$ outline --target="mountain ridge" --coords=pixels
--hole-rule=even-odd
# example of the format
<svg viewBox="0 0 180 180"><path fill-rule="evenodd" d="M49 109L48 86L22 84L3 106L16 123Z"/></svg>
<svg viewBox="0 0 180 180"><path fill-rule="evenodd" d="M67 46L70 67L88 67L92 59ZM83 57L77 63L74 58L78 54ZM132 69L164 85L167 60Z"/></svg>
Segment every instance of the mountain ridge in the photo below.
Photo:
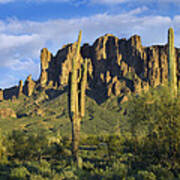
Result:
<svg viewBox="0 0 180 180"><path fill-rule="evenodd" d="M128 39L121 39L111 34L105 34L94 41L92 45L86 43L81 46L81 60L86 58L90 59L88 70L88 85L87 92L89 96L94 98L98 103L102 103L111 96L119 96L127 98L127 95L134 93L139 93L142 91L146 91L151 87L153 88L167 83L168 71L168 49L167 44L163 45L143 46L141 42L141 37L137 35L133 35ZM63 89L68 86L69 76L72 66L72 59L75 53L76 46L76 42L74 43L65 45L53 56L51 52L50 53L46 47L42 49L40 58L41 66L40 78L36 81L32 80L31 74L24 82L20 81L18 86L16 86L6 89L0 91L0 100L17 98L23 94L30 96L37 90L42 88L45 89L51 89L58 90ZM179 59L180 57L180 49L176 47L175 60L176 58L178 86L179 85L180 75Z"/></svg>

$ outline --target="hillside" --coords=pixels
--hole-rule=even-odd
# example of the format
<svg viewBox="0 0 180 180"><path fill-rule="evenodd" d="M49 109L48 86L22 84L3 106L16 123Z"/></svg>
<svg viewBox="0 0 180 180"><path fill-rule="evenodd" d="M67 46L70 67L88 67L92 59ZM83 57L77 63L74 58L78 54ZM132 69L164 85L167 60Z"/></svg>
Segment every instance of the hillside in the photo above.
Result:
<svg viewBox="0 0 180 180"><path fill-rule="evenodd" d="M175 180L180 180L180 105L179 90L176 91L179 84L179 66L178 62L180 55L180 49L176 49L174 58L173 35L172 27L169 31L169 40L170 48L163 46L142 47L140 37L136 35L127 40L123 39L120 40L112 35L108 34L96 40L92 46L86 44L81 47L81 54L80 59L75 59L78 63L85 58L87 63L89 60L88 73L88 82L86 92L86 110L85 117L82 116L81 125L80 141L77 147L78 151L78 167L74 160L72 125L69 116L69 98L69 86L68 84L71 72L80 73L80 65L72 71L72 62L75 52L76 43L65 46L57 52L55 57L45 48L41 51L41 74L37 81L32 80L31 75L27 77L26 82L20 81L18 86L0 91L0 179L6 180L11 179L26 180L55 179L97 179L158 180L166 179ZM76 88L74 97L77 97L75 101L75 107L77 104L78 94L80 88ZM79 116L74 113L77 118L72 121L78 120ZM77 77L75 84L79 82ZM170 83L167 88L167 81Z"/></svg>
<svg viewBox="0 0 180 180"><path fill-rule="evenodd" d="M86 92L87 96L86 115L82 122L82 133L93 134L118 132L123 113L122 108L123 103L127 102L132 95L146 92L150 89L167 84L168 73L168 50L167 45L146 47L142 46L141 39L137 34L128 39L120 39L110 34L106 34L95 41L92 45L84 44L81 48L81 59L88 58L90 61L88 68L88 83ZM69 76L72 68L72 59L75 53L76 42L73 44L69 44L62 47L54 57L46 47L42 49L40 58L41 68L40 78L35 82L29 74L24 83L20 79L19 85L8 89L0 90L0 125L3 130L21 129L26 130L44 128L53 131L60 130L62 134L70 134L71 130L71 126L68 114L68 108L67 97ZM180 55L180 49L176 48L175 57L177 68L177 77L179 85L179 66L178 62Z"/></svg>
<svg viewBox="0 0 180 180"><path fill-rule="evenodd" d="M38 92L30 97L28 98L24 96L14 100L13 102L9 100L8 101L4 101L0 103L0 109L5 111L9 108L16 112L17 117L7 117L1 118L0 122L0 126L2 130L9 131L16 129L21 129L25 131L35 130L40 128L48 130L53 132L60 131L62 135L71 135L71 124L68 113L67 94L66 92L60 95L55 98L49 99L44 90L43 92ZM89 134L110 133L118 131L118 125L121 114L116 111L111 109L111 107L108 107L108 103L100 106L92 99L88 97L86 105L86 117L82 120L81 125L82 134ZM114 99L114 108L118 103L118 99ZM118 107L115 108L118 110Z"/></svg>

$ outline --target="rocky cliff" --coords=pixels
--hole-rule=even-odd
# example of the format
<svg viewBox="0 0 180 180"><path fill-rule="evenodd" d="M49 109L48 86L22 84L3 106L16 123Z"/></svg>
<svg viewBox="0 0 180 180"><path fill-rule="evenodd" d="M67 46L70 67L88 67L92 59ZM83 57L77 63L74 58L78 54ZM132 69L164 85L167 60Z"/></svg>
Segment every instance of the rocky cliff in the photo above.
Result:
<svg viewBox="0 0 180 180"><path fill-rule="evenodd" d="M168 73L168 50L167 45L161 46L160 45L147 47L142 46L140 36L136 35L127 40L125 39L120 39L110 34L107 34L99 38L91 45L85 43L81 48L81 59L85 58L89 58L91 61L88 68L88 89L87 91L88 95L96 99L100 103L112 95L124 97L131 93L139 93L142 91L146 91L151 87L155 87L159 85L164 85L167 83ZM74 58L76 43L63 46L54 57L45 47L41 52L41 73L38 81L33 81L29 75L22 89L22 82L19 83L19 86L4 90L1 94L1 100L3 93L4 99L12 98L14 96L19 96L23 93L28 96L32 95L34 90L40 87L45 89L52 88L57 89L66 87L68 84L69 76L72 66L72 58ZM180 75L179 59L180 57L180 49L176 48L177 75L178 83L179 85Z"/></svg>

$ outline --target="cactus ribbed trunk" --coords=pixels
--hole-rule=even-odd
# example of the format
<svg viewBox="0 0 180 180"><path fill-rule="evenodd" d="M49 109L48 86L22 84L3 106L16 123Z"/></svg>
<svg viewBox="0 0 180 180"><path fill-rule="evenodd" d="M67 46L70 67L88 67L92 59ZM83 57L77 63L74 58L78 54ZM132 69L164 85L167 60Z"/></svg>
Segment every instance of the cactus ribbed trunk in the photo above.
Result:
<svg viewBox="0 0 180 180"><path fill-rule="evenodd" d="M84 117L85 115L85 93L87 81L87 69L88 59L85 59L85 61L83 65L83 70L82 75L83 73L81 84L81 90L80 94L81 92L80 97L80 105L81 117Z"/></svg>
<svg viewBox="0 0 180 180"><path fill-rule="evenodd" d="M176 67L175 55L174 40L174 32L173 28L170 28L168 31L168 84L171 90L171 94L174 96L177 96L177 84Z"/></svg>
<svg viewBox="0 0 180 180"><path fill-rule="evenodd" d="M75 161L78 161L78 151L79 147L80 133L80 118L77 116L73 116L72 121L72 153Z"/></svg>
<svg viewBox="0 0 180 180"><path fill-rule="evenodd" d="M70 100L70 113L72 124L72 151L73 155L76 160L78 159L78 155L79 139L79 124L78 122L80 121L79 118L78 98L78 68L80 52L81 36L81 31L79 34L77 45L76 52L75 56L72 61L72 66L71 83Z"/></svg>
<svg viewBox="0 0 180 180"><path fill-rule="evenodd" d="M72 61L72 65L71 82L70 99L70 114L71 112L70 116L73 117L78 111L77 107L78 99L78 69L79 61L80 51L81 35L81 30L78 38L78 39L77 45L76 52L75 56Z"/></svg>
<svg viewBox="0 0 180 180"><path fill-rule="evenodd" d="M85 102L84 104L85 99L85 95L87 76L87 63L83 64L84 68L82 71L81 66L81 60L80 53L81 35L81 31L80 31L76 48L76 52L75 56L72 61L72 68L70 86L70 92L69 96L70 108L70 117L72 124L72 153L76 162L77 162L77 166L80 167L79 162L79 158L78 153L80 137L80 123L82 116L81 117L81 112L82 106L84 110ZM83 103L81 105L81 99L83 99ZM83 98L80 97L83 95ZM80 65L80 70L79 68Z"/></svg>

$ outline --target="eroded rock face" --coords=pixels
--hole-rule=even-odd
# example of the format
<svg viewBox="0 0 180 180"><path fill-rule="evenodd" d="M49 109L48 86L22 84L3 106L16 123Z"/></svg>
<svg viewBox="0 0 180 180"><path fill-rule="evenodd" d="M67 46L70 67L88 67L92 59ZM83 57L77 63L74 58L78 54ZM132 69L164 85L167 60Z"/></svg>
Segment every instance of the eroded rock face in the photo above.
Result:
<svg viewBox="0 0 180 180"><path fill-rule="evenodd" d="M18 91L18 95L16 96L20 97L23 93L23 81L21 79L19 82Z"/></svg>
<svg viewBox="0 0 180 180"><path fill-rule="evenodd" d="M58 52L55 58L56 59L56 63L59 68L59 71L57 71L57 75L58 83L61 85L66 86L68 83L69 79L69 75L72 69L72 60L75 56L77 43L73 43L75 44L70 44L66 46L62 47L64 48ZM83 59L81 55L79 58L82 63ZM80 63L78 66L80 67Z"/></svg>
<svg viewBox="0 0 180 180"><path fill-rule="evenodd" d="M24 89L24 93L28 96L31 96L34 90L36 84L32 79L32 75L29 75L26 80L25 83Z"/></svg>
<svg viewBox="0 0 180 180"><path fill-rule="evenodd" d="M81 61L85 58L89 58L90 62L88 68L88 90L92 97L99 97L99 99L106 99L111 96L126 96L131 93L141 93L141 91L148 91L150 87L154 87L167 84L168 74L168 52L167 45L161 46L154 46L146 47L142 46L141 40L140 36L136 35L127 40L125 39L119 39L111 34L107 34L99 38L91 45L85 43L81 48L81 56L79 57ZM72 59L74 58L76 49L76 43L63 46L54 57L45 47L41 52L41 72L39 84L48 88L58 89L59 86L64 87L68 85L69 77L72 67ZM24 89L26 90L26 95L31 96L36 84L29 76L25 83ZM179 61L180 57L180 49L176 49L177 73L178 84L180 84L180 65ZM16 88L12 88L11 92L15 92ZM9 96L9 90L4 94Z"/></svg>
<svg viewBox="0 0 180 180"><path fill-rule="evenodd" d="M41 63L41 71L40 80L40 84L43 88L45 86L48 81L48 71L50 64L49 64L52 58L52 54L49 52L47 48L43 48L41 51L41 57L40 55Z"/></svg>
<svg viewBox="0 0 180 180"><path fill-rule="evenodd" d="M17 97L18 90L18 86L14 86L10 88L8 88L3 90L3 94L4 100L12 99L10 100L12 100L15 95Z"/></svg>
<svg viewBox="0 0 180 180"><path fill-rule="evenodd" d="M0 101L3 101L4 99L3 95L3 91L4 90L0 89Z"/></svg>
<svg viewBox="0 0 180 180"><path fill-rule="evenodd" d="M167 46L159 46L143 47L142 45L140 36L136 35L132 36L129 40L123 39L119 39L111 34L107 34L101 37L96 40L92 46L86 44L82 46L81 50L82 58L91 58L91 66L89 66L89 76L88 80L90 88L98 91L104 87L105 94L108 96L115 95L129 94L131 92L139 93L143 90L144 91L148 91L149 87L155 87L159 85L165 85L167 82L168 75L167 50ZM66 46L58 52L58 54L55 59L58 61L61 68L61 72L59 75L59 83L63 85L67 85L69 74L71 70L71 59L73 55L74 45L69 45L71 46ZM180 56L180 50L176 48L176 57L177 63ZM177 67L178 73L180 68Z"/></svg>

